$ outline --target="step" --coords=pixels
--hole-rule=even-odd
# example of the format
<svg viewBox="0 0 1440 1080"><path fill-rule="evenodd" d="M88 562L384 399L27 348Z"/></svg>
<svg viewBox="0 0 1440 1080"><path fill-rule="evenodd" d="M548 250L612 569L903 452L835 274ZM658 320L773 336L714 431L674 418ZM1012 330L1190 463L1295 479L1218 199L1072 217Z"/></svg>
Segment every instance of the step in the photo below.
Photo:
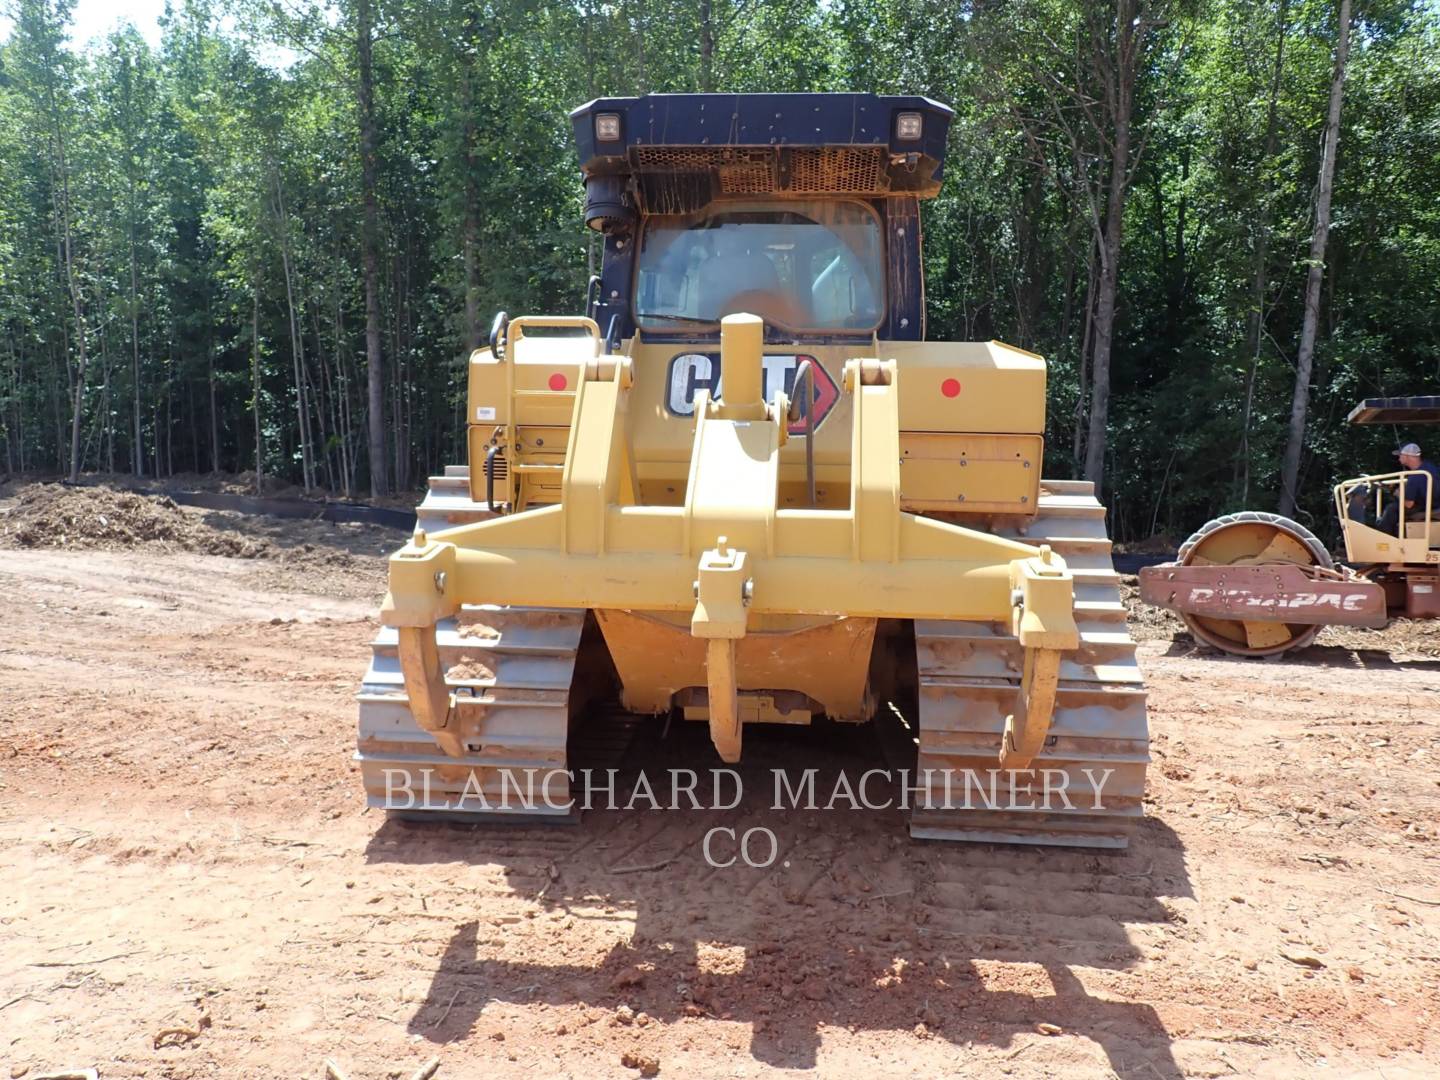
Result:
<svg viewBox="0 0 1440 1080"><path fill-rule="evenodd" d="M417 513L427 511L431 513L470 513L479 512L490 514L488 508L481 502L471 501L467 490L461 493L454 493L443 491L431 491L417 507Z"/></svg>
<svg viewBox="0 0 1440 1080"><path fill-rule="evenodd" d="M511 692L523 691L532 696L537 692L568 693L574 659L560 654L516 654L487 649L477 659L478 648L463 652L440 647L440 666L451 687L470 687L493 694L502 687ZM379 645L373 652L371 664L364 677L364 687L380 689L404 686L398 652ZM468 660L472 663L469 674L464 666ZM482 665L490 673L484 674L477 669Z"/></svg>
<svg viewBox="0 0 1440 1080"><path fill-rule="evenodd" d="M450 768L492 767L507 766L522 759L530 764L547 768L564 767L565 731L563 724L557 731L552 724L548 729L485 735L474 740L466 739L467 753L464 757L452 757L436 751L428 734L378 730L363 734L357 744L357 754L364 760L385 760L399 764L432 763Z"/></svg>
<svg viewBox="0 0 1440 1080"><path fill-rule="evenodd" d="M428 481L427 495L439 492L450 495L461 494L468 498L469 488L468 470L464 476L429 476Z"/></svg>
<svg viewBox="0 0 1440 1080"><path fill-rule="evenodd" d="M1042 490L1042 499L1045 493L1057 495L1080 495L1093 497L1094 486L1092 481L1084 480L1065 480L1046 478L1042 478L1041 484Z"/></svg>
<svg viewBox="0 0 1440 1080"><path fill-rule="evenodd" d="M1073 606L1073 612L1078 623L1082 618L1099 622L1127 624L1128 612L1123 602L1114 598L1098 600L1077 599Z"/></svg>
<svg viewBox="0 0 1440 1080"><path fill-rule="evenodd" d="M1085 552L1110 554L1114 546L1108 536L1103 533L1099 535L1050 535L1042 537L1021 537L1027 542L1038 544L1042 543L1047 544L1058 553L1064 554Z"/></svg>
<svg viewBox="0 0 1440 1080"><path fill-rule="evenodd" d="M1039 498L1036 517L1068 518L1072 517L1085 518L1104 517L1105 507L1089 494L1042 494Z"/></svg>
<svg viewBox="0 0 1440 1080"><path fill-rule="evenodd" d="M1063 537L1096 541L1109 539L1107 526L1103 515L1078 516L1074 514L1053 516L1043 513L1032 519L999 523L994 530L997 535L1035 545L1049 542L1051 537Z"/></svg>

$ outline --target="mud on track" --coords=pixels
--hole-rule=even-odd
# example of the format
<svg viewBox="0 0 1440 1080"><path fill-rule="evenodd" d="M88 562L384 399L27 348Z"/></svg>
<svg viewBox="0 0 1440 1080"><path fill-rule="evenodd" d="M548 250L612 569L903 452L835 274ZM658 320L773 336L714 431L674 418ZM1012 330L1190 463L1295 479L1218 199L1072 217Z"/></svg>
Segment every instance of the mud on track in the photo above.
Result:
<svg viewBox="0 0 1440 1080"><path fill-rule="evenodd" d="M324 566L140 549L122 551L0 550L0 881L0 1067L33 1072L96 1065L102 1077L317 1077L327 1055L361 1078L404 1075L437 1053L445 1076L639 1076L621 1058L657 1060L662 1076L857 1075L1162 1076L1431 1076L1439 1069L1440 905L1440 753L1440 663L1394 648L1322 647L1284 664L1214 659L1163 633L1143 644L1155 740L1146 820L1126 853L919 844L906 839L901 812L771 811L770 768L820 768L819 789L877 763L865 730L747 732L746 800L730 812L593 811L571 828L406 825L364 811L351 759L357 686L383 581L379 561ZM644 727L618 778L622 795L638 770L716 765L701 729ZM698 840L714 826L773 828L783 855L770 870L707 867Z"/></svg>

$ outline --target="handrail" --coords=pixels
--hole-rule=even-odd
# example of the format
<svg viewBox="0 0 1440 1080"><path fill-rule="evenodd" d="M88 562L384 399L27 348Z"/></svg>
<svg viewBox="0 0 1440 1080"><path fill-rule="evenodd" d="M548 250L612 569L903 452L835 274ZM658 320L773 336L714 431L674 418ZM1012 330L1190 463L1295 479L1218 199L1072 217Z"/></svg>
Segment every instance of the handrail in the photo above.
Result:
<svg viewBox="0 0 1440 1080"><path fill-rule="evenodd" d="M489 342L492 353L497 360L503 360L505 356L504 346L506 339L506 331L510 320L508 314L504 310L497 312L490 331Z"/></svg>
<svg viewBox="0 0 1440 1080"><path fill-rule="evenodd" d="M510 320L507 335L507 345L511 346L523 337L526 328L584 329L592 340L596 356L600 355L602 339L600 329L596 321L588 316L521 316Z"/></svg>
<svg viewBox="0 0 1440 1080"><path fill-rule="evenodd" d="M584 329L591 340L593 355L597 358L602 355L602 344L598 324L587 316L560 316L532 315L507 319L503 328L505 347L503 355L496 353L497 358L506 364L506 399L507 403L504 439L507 456L506 488L512 502L518 505L520 493L513 478L519 474L507 467L509 462L520 463L517 442L515 347L524 336L526 328ZM493 482L487 470L487 484ZM501 321L497 316L496 327L500 329ZM579 377L584 378L583 366Z"/></svg>
<svg viewBox="0 0 1440 1080"><path fill-rule="evenodd" d="M1434 476L1427 469L1413 469L1359 477L1340 482L1333 489L1338 516L1342 522L1352 521L1349 511L1349 500L1352 493L1362 486L1375 486L1375 512L1378 519L1381 508L1382 495L1386 488L1392 487L1396 489L1395 497L1400 505L1397 521L1397 539L1404 541L1406 521L1404 491L1406 480L1413 475L1424 476L1426 484L1425 511L1424 515L1426 547L1429 547L1431 519L1434 507Z"/></svg>
<svg viewBox="0 0 1440 1080"><path fill-rule="evenodd" d="M602 282L601 275L593 274L588 278L585 293L585 311L593 316L598 310L599 292Z"/></svg>
<svg viewBox="0 0 1440 1080"><path fill-rule="evenodd" d="M807 359L802 361L797 371L793 387L796 393L787 411L787 422L800 419L797 412L801 400L798 393L802 380L806 387L805 409L806 431L806 478L809 506L814 507L817 503L814 463L814 450L813 439L815 428L815 386L812 360Z"/></svg>
<svg viewBox="0 0 1440 1080"><path fill-rule="evenodd" d="M486 481L486 506L492 513L500 513L494 502L495 459L499 450L499 446L491 445L487 451L484 464L484 470ZM509 474L507 469L507 480Z"/></svg>

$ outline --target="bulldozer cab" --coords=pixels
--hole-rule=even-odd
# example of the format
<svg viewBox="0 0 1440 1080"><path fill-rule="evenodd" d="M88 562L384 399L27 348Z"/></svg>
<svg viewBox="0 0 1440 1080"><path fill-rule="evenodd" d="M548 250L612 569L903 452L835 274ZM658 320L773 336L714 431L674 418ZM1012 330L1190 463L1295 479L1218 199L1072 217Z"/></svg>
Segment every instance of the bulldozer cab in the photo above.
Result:
<svg viewBox="0 0 1440 1080"><path fill-rule="evenodd" d="M603 269L589 311L613 345L634 335L694 340L717 337L722 317L747 310L765 319L770 340L922 340L925 332L918 200L939 193L951 109L923 97L862 94L679 95L597 99L572 112L571 118L586 189L586 224L605 235Z"/></svg>
<svg viewBox="0 0 1440 1080"><path fill-rule="evenodd" d="M1347 561L1357 565L1440 565L1440 496L1432 474L1424 470L1401 470L1346 479L1333 488L1337 514L1345 540ZM1364 399L1346 417L1351 424L1386 424L1401 426L1440 424L1440 395ZM1400 502L1394 532L1379 527L1380 516L1387 505ZM1404 506L1407 487L1414 488L1412 478L1421 477L1423 494L1408 511Z"/></svg>
<svg viewBox="0 0 1440 1080"><path fill-rule="evenodd" d="M585 317L499 326L491 350L477 353L469 366L469 458L486 466L471 471L471 498L498 509L518 511L560 502L574 392L597 357L624 357L638 387L627 420L629 497L642 506L681 506L688 496L698 401L724 403L726 374L720 321L743 313L762 321L759 401L786 400L791 416L777 462L780 508L849 508L855 397L843 387L847 363L885 356L906 370L899 391L903 509L919 513L1034 516L1043 454L1045 366L1041 357L996 342L926 342L920 202L940 192L951 109L923 97L846 94L654 95L594 100L570 114L585 188L585 222L603 237L601 269L589 286ZM553 336L562 321L572 336Z"/></svg>

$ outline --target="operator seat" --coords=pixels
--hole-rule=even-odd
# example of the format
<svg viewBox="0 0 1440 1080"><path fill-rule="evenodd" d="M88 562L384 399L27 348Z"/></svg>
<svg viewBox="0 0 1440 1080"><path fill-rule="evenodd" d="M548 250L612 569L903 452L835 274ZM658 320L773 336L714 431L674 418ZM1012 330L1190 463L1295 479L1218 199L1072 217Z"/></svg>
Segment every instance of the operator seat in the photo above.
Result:
<svg viewBox="0 0 1440 1080"><path fill-rule="evenodd" d="M774 264L765 255L735 252L714 255L700 264L697 281L700 314L704 317L714 317L721 313L727 302L738 293L751 291L778 292L781 286Z"/></svg>

